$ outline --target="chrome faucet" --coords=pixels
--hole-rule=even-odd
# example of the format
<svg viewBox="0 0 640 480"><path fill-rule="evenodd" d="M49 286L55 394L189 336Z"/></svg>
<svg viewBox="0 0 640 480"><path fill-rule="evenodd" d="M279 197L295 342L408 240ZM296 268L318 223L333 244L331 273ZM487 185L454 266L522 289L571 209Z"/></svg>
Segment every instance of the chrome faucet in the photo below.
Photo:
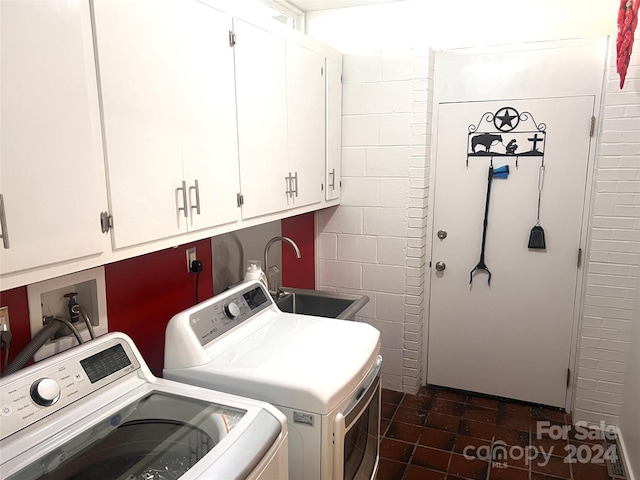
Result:
<svg viewBox="0 0 640 480"><path fill-rule="evenodd" d="M295 242L291 239L287 237L283 236L277 236L270 239L267 243L264 250L264 263L263 263L265 270L265 280L267 289L269 293L277 297L279 293L279 286L272 292L269 285L269 275L268 252L270 247L276 242L281 241L289 243L293 248L295 252L298 259L301 258L300 250Z"/></svg>

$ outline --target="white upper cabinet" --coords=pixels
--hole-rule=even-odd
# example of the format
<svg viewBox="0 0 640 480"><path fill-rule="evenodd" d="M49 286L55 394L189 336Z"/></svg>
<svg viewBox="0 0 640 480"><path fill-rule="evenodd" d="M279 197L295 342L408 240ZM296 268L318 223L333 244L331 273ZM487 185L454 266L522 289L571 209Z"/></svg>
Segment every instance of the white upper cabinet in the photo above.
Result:
<svg viewBox="0 0 640 480"><path fill-rule="evenodd" d="M296 31L239 7L239 3L216 0L0 0L1 69L0 190L0 287L6 289L249 226L339 203L341 108L341 54Z"/></svg>
<svg viewBox="0 0 640 480"><path fill-rule="evenodd" d="M235 56L241 189L244 200L242 211L243 220L322 202L324 197L325 155L325 127L326 121L324 56L274 32L234 18L234 30L236 37Z"/></svg>
<svg viewBox="0 0 640 480"><path fill-rule="evenodd" d="M281 211L287 207L287 191L289 191L287 145L287 96L285 40L272 33L238 19L234 19L234 32L236 36L235 55L237 102L238 130L241 185L244 202L242 208L243 220Z"/></svg>
<svg viewBox="0 0 640 480"><path fill-rule="evenodd" d="M325 83L324 66L325 60L323 56L291 41L286 42L287 99L288 151L288 170L293 176L291 183L293 192L287 197L289 206L301 206L321 202L323 198L325 163Z"/></svg>
<svg viewBox="0 0 640 480"><path fill-rule="evenodd" d="M327 106L326 145L326 201L340 199L341 179L341 161L342 145L341 134L342 130L341 126L342 114L342 59L326 58L327 94L326 100Z"/></svg>
<svg viewBox="0 0 640 480"><path fill-rule="evenodd" d="M194 0L109 0L95 2L95 31L102 99L110 203L113 220L114 248L121 248L240 220L236 196L239 191L233 53L230 43L231 17Z"/></svg>
<svg viewBox="0 0 640 480"><path fill-rule="evenodd" d="M107 209L98 99L91 34L91 21L88 1L49 0L45 1L0 1L1 82L0 213L1 218L0 271L1 275L101 254L108 243L100 228L100 212Z"/></svg>

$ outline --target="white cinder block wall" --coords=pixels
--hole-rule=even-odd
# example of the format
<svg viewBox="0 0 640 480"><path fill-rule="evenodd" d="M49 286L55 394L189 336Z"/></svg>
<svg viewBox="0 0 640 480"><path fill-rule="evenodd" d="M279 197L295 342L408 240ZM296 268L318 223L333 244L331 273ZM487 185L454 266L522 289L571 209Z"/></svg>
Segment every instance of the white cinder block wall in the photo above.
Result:
<svg viewBox="0 0 640 480"><path fill-rule="evenodd" d="M512 43L612 35L611 67L600 127L601 131L589 227L589 246L585 253L587 274L584 298L580 299L581 319L578 348L578 377L576 381L575 418L579 420L604 421L617 424L627 363L631 324L640 320L633 310L632 298L639 294L636 281L640 254L640 149L638 135L640 128L640 28L636 32L635 48L624 91L619 92L614 56L618 2L600 0L589 2L588 9L580 0L530 2L522 6L538 18L524 23L513 21L514 9L505 7L505 0L463 1L456 4L459 11L467 13L463 17L452 15L449 2L407 1L307 13L307 33L343 52L360 52L375 49L407 49L417 46L429 46L441 49L501 44L507 39ZM337 237L350 233L362 235L363 210L369 207L346 206L324 216L321 223L325 229L321 241L333 246L333 254L322 248L322 254L337 262ZM343 163L347 177L366 177L365 164L376 145L357 143L345 148ZM385 337L385 352L395 354L393 372L386 374L386 387L402 390L402 369L398 364L399 346L406 333L388 332ZM351 286L361 281L362 270L353 269L355 276L348 281L338 274L338 278ZM395 316L391 320L401 332L414 327ZM364 101L346 86L346 101ZM375 319L375 294L366 314ZM402 344L402 354L408 363L413 353ZM415 293L410 277L405 291ZM379 78L360 80L361 83L383 81ZM371 117L368 121L378 128L381 124ZM351 56L344 61L346 69L353 60ZM408 222L408 209L401 217ZM625 408L629 409L629 400L624 398ZM357 114L353 111L344 118Z"/></svg>
<svg viewBox="0 0 640 480"><path fill-rule="evenodd" d="M635 48L623 91L619 87L619 80L615 65L615 40L611 46L609 72L600 127L600 141L589 233L590 241L587 269L587 281L582 312L582 322L579 343L578 375L574 419L596 422L604 421L616 425L621 409L632 323L640 318L634 314L635 300L640 293L637 289L640 257L640 52ZM639 46L640 32L636 32L635 46Z"/></svg>
<svg viewBox="0 0 640 480"><path fill-rule="evenodd" d="M425 301L428 278L426 268L425 231L429 176L430 125L433 57L407 50L405 54L385 52L368 55L345 55L343 101L343 197L341 206L319 213L318 288L368 294L371 300L359 318L376 326L383 333L384 377L384 387L413 393L419 387L425 350L421 325L428 320L428 307ZM600 139L589 227L589 246L586 256L587 276L578 347L578 376L576 383L574 419L617 424L621 406L630 333L634 316L634 300L639 293L636 288L640 258L640 54L635 50L624 90L620 92L613 51L600 127ZM393 60L394 74L384 64Z"/></svg>
<svg viewBox="0 0 640 480"><path fill-rule="evenodd" d="M370 301L357 319L370 323L382 332L383 387L413 393L419 388L423 375L423 324L426 312L425 291L426 267L426 222L430 137L430 119L432 108L433 51L406 50L401 52L385 51L361 55L345 55L343 61L343 110L342 191L341 206L318 212L318 288L369 295Z"/></svg>

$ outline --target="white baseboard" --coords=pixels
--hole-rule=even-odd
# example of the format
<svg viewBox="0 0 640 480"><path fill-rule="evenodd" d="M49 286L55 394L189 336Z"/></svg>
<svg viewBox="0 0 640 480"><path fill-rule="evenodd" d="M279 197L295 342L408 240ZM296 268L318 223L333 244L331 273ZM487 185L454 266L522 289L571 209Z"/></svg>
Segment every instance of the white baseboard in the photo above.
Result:
<svg viewBox="0 0 640 480"><path fill-rule="evenodd" d="M619 428L616 427L618 439L619 444L622 451L622 454L625 462L624 465L627 475L628 480L640 480L634 474L629 464L629 460L631 456L630 452L627 450L623 435Z"/></svg>

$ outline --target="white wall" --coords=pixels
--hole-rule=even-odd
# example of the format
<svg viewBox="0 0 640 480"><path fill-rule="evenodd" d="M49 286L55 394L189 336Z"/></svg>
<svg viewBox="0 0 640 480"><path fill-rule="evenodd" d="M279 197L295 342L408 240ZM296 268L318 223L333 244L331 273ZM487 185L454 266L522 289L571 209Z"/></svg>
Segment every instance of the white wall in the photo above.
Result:
<svg viewBox="0 0 640 480"><path fill-rule="evenodd" d="M433 67L433 52L427 49L420 51L386 52L358 55L345 55L343 61L343 95L342 178L341 207L319 211L317 288L369 295L371 301L359 313L357 320L370 323L382 332L383 374L383 387L416 393L423 377L423 323L425 308L425 281L426 207L430 137L427 133L431 106Z"/></svg>
<svg viewBox="0 0 640 480"><path fill-rule="evenodd" d="M212 237L213 290L216 295L224 291L233 285L243 280L246 270L248 260L258 260L262 263L265 246L271 238L281 235L281 221L276 221L243 229ZM281 246L279 243L270 248L268 261L272 265L276 265L281 271ZM274 281L281 283L281 274L280 277L273 277ZM267 269L263 264L262 268L266 273Z"/></svg>
<svg viewBox="0 0 640 480"><path fill-rule="evenodd" d="M624 89L620 92L618 76L615 69L615 42L612 42L608 77L601 116L596 176L589 225L589 250L587 256L587 275L585 293L582 305L582 322L579 341L578 366L574 419L618 424L621 411L623 389L629 375L626 371L629 360L631 334L634 324L638 322L635 300L639 293L637 286L640 258L640 52L635 48ZM640 34L636 31L636 48Z"/></svg>
<svg viewBox="0 0 640 480"><path fill-rule="evenodd" d="M626 372L626 379L623 395L623 401L619 427L626 453L627 465L632 469L630 480L640 480L640 367L640 295L637 295L636 302L635 320L630 339L630 352ZM640 277L637 291L640 292Z"/></svg>
<svg viewBox="0 0 640 480"><path fill-rule="evenodd" d="M637 289L638 266L640 259L640 43L637 39L624 91L619 90L613 50L601 119L594 191L589 222L589 246L585 256L587 276L581 307L582 316L579 336L578 377L576 384L575 419L618 424L623 405L627 409L627 396L623 397L629 352L636 356L637 343L631 343L631 331L638 318L634 305ZM395 51L399 55L406 54L412 48L423 49L429 47L440 49L608 35L616 32L618 1L541 0L534 2L518 2L498 0L449 2L428 2L421 0L410 0L388 4L311 13L307 15L308 33L343 52ZM348 190L357 184L346 180L345 191L347 200L359 194ZM364 162L363 158L353 159L347 151L344 160L349 175L350 162ZM358 96L352 98L347 86L344 105L348 108L351 101L360 101ZM333 214L338 218L351 207L343 203ZM389 330L387 337L397 339L401 332L399 325L397 331ZM353 220L345 217L343 227L348 231ZM634 364L626 375L637 375L638 366Z"/></svg>
<svg viewBox="0 0 640 480"><path fill-rule="evenodd" d="M602 36L615 31L619 0L539 0L526 2L521 0L408 0L383 4L306 13L307 34L345 53L365 52L428 46L436 50L475 46L483 46L524 42Z"/></svg>

